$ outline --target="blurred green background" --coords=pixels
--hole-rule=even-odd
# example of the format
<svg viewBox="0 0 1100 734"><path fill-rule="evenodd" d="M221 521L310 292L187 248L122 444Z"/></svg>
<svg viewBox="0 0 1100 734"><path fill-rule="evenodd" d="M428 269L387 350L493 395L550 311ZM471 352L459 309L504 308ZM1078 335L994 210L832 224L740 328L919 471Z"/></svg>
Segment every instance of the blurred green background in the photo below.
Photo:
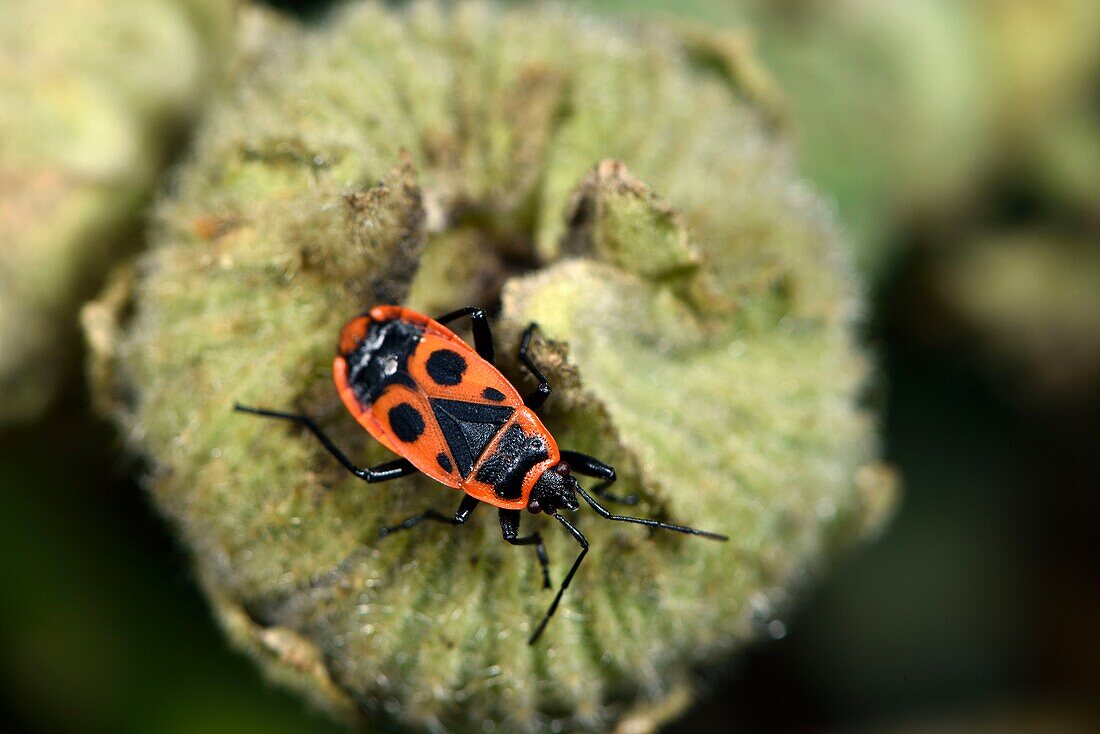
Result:
<svg viewBox="0 0 1100 734"><path fill-rule="evenodd" d="M865 398L883 411L885 455L905 477L905 501L890 529L819 584L810 584L770 637L704 679L713 695L668 731L1100 731L1100 235L1100 4L1092 0L755 1L586 0L575 4L610 17L646 17L692 33L726 32L726 42L756 51L780 120L797 141L804 172L835 202L866 278L869 300L862 337L881 361L881 377ZM266 686L249 662L229 651L190 579L185 555L146 502L114 429L94 416L81 372L70 365L41 409L0 425L0 624L2 692L6 711L27 730L55 732L317 732L338 730L289 695ZM76 308L99 285L112 255L107 247L86 279L67 281L75 294L51 301L46 323L66 338L38 358L77 365ZM204 86L181 94L170 124L150 113L139 124L167 127L148 147L157 171L182 152L188 121L201 111ZM11 151L0 146L0 219L7 256L25 223L11 201L22 181ZM126 193L127 213L109 220L105 237L135 248L151 185ZM204 2L181 0L204 59L220 58ZM279 9L309 17L323 11L324 2L276 2ZM120 2L86 4L90 13L113 7L140 16L150 5ZM119 43L122 64L141 64L138 50ZM11 284L16 256L5 257L0 276ZM0 65L0 78L19 72L24 58ZM195 77L213 84L218 64ZM7 16L15 1L0 4L0 25Z"/></svg>

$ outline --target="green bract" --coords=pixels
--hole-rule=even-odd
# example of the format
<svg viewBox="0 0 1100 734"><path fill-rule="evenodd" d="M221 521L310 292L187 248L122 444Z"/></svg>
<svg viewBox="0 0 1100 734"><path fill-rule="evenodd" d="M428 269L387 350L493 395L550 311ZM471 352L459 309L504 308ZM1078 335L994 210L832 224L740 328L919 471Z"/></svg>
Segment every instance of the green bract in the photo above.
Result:
<svg viewBox="0 0 1100 734"><path fill-rule="evenodd" d="M315 30L277 34L206 123L171 195L161 202L156 243L132 283L122 278L86 319L99 346L98 380L134 445L152 460L152 495L190 545L203 584L230 635L276 677L347 717L383 715L413 729L456 732L602 729L634 708L632 727L652 728L686 704L690 669L725 656L780 613L792 586L879 522L889 507L893 482L877 464L873 422L857 405L868 368L850 333L859 302L827 211L793 172L788 148L723 76L689 65L676 38L650 28L617 29L557 9L418 5L399 13L371 5L350 5ZM532 351L554 384L546 419L562 446L596 454L619 467L623 493L640 493L639 513L730 534L725 544L605 522L589 511L575 515L594 548L539 645L525 641L549 602L531 553L503 544L494 514L483 507L465 528L423 527L379 541L379 528L426 508L453 509L459 493L419 477L369 487L351 477L303 430L231 412L234 401L308 412L363 465L390 458L342 409L328 373L342 323L374 303L405 299L412 306L431 313L470 304L501 307L494 324L502 369L524 387L533 383L514 363L519 331L533 319L544 327ZM547 536L554 580L560 580L578 548L553 522L534 516L523 521ZM127 292L135 315L118 330Z"/></svg>

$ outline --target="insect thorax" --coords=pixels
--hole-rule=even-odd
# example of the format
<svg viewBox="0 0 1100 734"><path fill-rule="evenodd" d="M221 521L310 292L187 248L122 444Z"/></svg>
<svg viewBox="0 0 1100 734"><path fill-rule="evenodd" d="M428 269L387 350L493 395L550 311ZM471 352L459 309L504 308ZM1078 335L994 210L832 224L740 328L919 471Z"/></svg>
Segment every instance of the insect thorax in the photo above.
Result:
<svg viewBox="0 0 1100 734"><path fill-rule="evenodd" d="M400 319L371 322L362 340L344 356L348 366L348 382L358 399L365 405L370 405L386 386L395 383L409 383L407 363L420 340L423 330L419 325Z"/></svg>
<svg viewBox="0 0 1100 734"><path fill-rule="evenodd" d="M502 499L514 500L522 496L524 480L529 471L549 456L547 443L544 438L536 434L528 434L516 422L505 428L496 445L479 465L474 478L478 481L493 486L495 495Z"/></svg>

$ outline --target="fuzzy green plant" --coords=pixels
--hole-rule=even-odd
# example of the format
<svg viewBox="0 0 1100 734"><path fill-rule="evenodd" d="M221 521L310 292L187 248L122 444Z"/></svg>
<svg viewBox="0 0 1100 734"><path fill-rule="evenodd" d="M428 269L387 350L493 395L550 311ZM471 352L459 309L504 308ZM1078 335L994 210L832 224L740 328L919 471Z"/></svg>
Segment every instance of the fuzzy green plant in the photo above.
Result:
<svg viewBox="0 0 1100 734"><path fill-rule="evenodd" d="M896 231L907 223L955 216L979 182L994 150L1000 59L992 58L978 6L999 0L960 4L951 0L692 0L580 0L593 9L648 14L726 27L740 45L756 48L763 66L777 80L783 96L780 103L796 141L801 170L818 186L836 200L857 268L874 281L887 273L902 241Z"/></svg>
<svg viewBox="0 0 1100 734"><path fill-rule="evenodd" d="M680 38L654 27L615 28L549 5L503 9L486 4L421 4L397 12L372 4L348 5L315 28L273 34L205 124L172 190L159 204L154 248L86 311L97 394L150 466L150 494L190 547L200 580L229 636L275 678L348 720L385 718L411 730L462 732L599 730L650 731L691 703L693 670L721 660L774 623L793 592L841 551L879 527L893 502L893 476L878 463L873 417L859 406L869 367L851 332L860 301L826 206L797 178L789 148L730 75L693 62ZM575 515L593 549L539 645L525 642L550 600L531 556L502 542L494 515L483 509L464 528L424 527L380 540L380 528L426 508L452 509L459 495L421 476L370 486L353 479L302 429L232 412L234 401L307 412L362 465L392 458L345 413L328 376L336 339L345 320L378 302L397 301L431 313L471 304L493 307L499 364L521 387L533 384L514 359L520 330L534 319L543 326L531 352L555 386L545 418L561 445L600 456L618 468L622 492L639 494L637 513L728 533L726 544L605 522L590 512ZM578 546L544 517L523 520L546 537L554 580L561 580Z"/></svg>
<svg viewBox="0 0 1100 734"><path fill-rule="evenodd" d="M844 221L851 228L858 266L874 278L887 272L899 245L897 230L904 223L953 216L979 181L992 152L994 93L979 20L972 4L941 0L910 2L903 0L794 0L788 3L756 2L760 52L789 95L797 125L801 163L812 180L837 198Z"/></svg>
<svg viewBox="0 0 1100 734"><path fill-rule="evenodd" d="M0 75L4 88L0 114L0 396L0 424L30 420L42 411L67 378L77 374L78 306L98 289L110 264L134 249L141 208L150 197L156 176L209 87L212 75L230 42L235 3L230 0L154 0L136 5L100 0L47 0L43 2L5 2L0 10Z"/></svg>

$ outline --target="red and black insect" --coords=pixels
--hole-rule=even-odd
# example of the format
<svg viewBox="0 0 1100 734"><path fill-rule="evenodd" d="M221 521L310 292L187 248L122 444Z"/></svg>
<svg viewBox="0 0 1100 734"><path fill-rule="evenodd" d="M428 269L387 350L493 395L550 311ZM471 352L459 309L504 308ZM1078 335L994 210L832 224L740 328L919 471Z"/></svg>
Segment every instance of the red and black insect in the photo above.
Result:
<svg viewBox="0 0 1100 734"><path fill-rule="evenodd" d="M382 530L382 536L413 527L426 520L461 526L481 502L498 507L503 539L513 545L535 545L545 587L551 588L546 551L538 531L520 538L518 532L522 510L551 515L567 529L582 548L547 611L528 641L531 645L540 637L590 547L585 535L558 511L579 509L578 494L603 518L722 540L726 536L656 520L612 514L592 496L633 505L637 497L618 498L606 491L616 478L614 468L579 452L563 451L535 413L552 393L549 383L527 355L534 323L523 334L518 357L539 383L524 399L494 365L494 349L487 316L481 308L465 307L434 320L401 306L378 306L349 322L343 329L333 367L335 384L346 407L371 435L402 458L369 468L358 468L308 416L237 405L235 410L297 423L307 428L344 467L366 482L380 482L419 472L465 493L453 517L430 509ZM443 325L466 315L471 319L475 349ZM576 482L573 472L601 480L589 493Z"/></svg>

